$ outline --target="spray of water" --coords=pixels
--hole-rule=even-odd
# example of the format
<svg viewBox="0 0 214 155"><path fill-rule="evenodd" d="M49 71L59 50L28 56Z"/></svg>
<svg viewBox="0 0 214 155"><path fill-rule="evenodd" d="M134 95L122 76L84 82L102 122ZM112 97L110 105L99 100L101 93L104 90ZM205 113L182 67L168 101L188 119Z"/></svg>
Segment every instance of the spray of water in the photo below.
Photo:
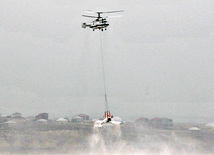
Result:
<svg viewBox="0 0 214 155"><path fill-rule="evenodd" d="M196 154L208 153L210 152L203 147L203 141L200 140L200 137L193 139L191 133L187 133L179 135L172 131L166 130L154 130L150 129L137 131L134 133L129 132L125 133L121 132L121 130L127 130L120 127L122 126L118 126L116 127L104 127L100 129L95 128L93 134L89 138L90 149L89 154L115 154L119 155L120 154L139 154L143 155L152 154L157 154L161 155L170 154L168 155L175 154ZM117 133L116 135L116 131L118 131Z"/></svg>

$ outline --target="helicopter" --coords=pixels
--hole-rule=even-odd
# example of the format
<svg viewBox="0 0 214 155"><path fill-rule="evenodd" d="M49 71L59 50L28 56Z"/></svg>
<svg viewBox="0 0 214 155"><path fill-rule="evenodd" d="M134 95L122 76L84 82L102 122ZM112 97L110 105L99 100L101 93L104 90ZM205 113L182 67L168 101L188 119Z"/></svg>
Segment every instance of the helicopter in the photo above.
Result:
<svg viewBox="0 0 214 155"><path fill-rule="evenodd" d="M103 12L94 12L90 10L88 10L85 12L91 13L95 13L98 15L96 16L86 15L82 15L83 17L94 18L95 18L95 20L88 24L86 23L82 23L82 28L84 28L88 27L94 30L92 31L95 31L95 29L102 30L100 31L107 30L107 28L109 25L109 24L107 20L107 18L116 17L122 17L120 16L113 16L101 17L101 14L115 13L119 12L123 12L124 10L111 11Z"/></svg>

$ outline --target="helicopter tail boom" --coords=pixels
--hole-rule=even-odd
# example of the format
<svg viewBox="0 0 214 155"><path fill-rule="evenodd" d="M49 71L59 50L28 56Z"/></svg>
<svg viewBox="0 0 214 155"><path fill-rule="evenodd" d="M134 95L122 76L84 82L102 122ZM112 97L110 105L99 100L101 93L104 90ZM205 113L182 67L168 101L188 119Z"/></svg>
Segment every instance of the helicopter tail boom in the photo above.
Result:
<svg viewBox="0 0 214 155"><path fill-rule="evenodd" d="M85 23L82 23L82 28L85 28L90 26Z"/></svg>

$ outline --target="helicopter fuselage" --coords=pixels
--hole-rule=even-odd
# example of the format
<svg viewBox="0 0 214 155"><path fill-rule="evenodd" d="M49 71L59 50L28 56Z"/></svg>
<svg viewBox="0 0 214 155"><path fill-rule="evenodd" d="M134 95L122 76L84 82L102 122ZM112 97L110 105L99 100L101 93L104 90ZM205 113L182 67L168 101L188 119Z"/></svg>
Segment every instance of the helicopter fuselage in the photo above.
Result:
<svg viewBox="0 0 214 155"><path fill-rule="evenodd" d="M84 28L88 27L92 29L93 29L93 31L96 29L104 31L102 30L106 30L106 28L110 25L106 22L96 21L91 22L93 23L86 24L88 23L83 23L82 26L82 28Z"/></svg>

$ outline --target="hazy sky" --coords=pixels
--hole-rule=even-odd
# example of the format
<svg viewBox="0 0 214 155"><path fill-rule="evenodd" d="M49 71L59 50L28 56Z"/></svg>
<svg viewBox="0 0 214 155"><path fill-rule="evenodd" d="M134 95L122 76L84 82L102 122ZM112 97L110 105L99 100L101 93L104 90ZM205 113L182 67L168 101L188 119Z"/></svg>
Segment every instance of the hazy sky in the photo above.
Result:
<svg viewBox="0 0 214 155"><path fill-rule="evenodd" d="M142 0L81 0L77 1L73 0L0 0L0 114L10 114L17 111L21 112L24 116L37 114L41 112L49 112L53 117L73 115L82 112L94 117L99 117L103 115L104 103L103 79L100 52L100 31L94 32L90 29L82 29L80 23L92 20L81 16L85 10L103 11L124 9L123 17L109 19L110 25L107 31L101 33L103 47L107 89L109 100L109 106L113 115L128 119L142 116L151 118L157 116L175 118L190 117L195 118L204 117L213 118L214 104L214 0Z"/></svg>

